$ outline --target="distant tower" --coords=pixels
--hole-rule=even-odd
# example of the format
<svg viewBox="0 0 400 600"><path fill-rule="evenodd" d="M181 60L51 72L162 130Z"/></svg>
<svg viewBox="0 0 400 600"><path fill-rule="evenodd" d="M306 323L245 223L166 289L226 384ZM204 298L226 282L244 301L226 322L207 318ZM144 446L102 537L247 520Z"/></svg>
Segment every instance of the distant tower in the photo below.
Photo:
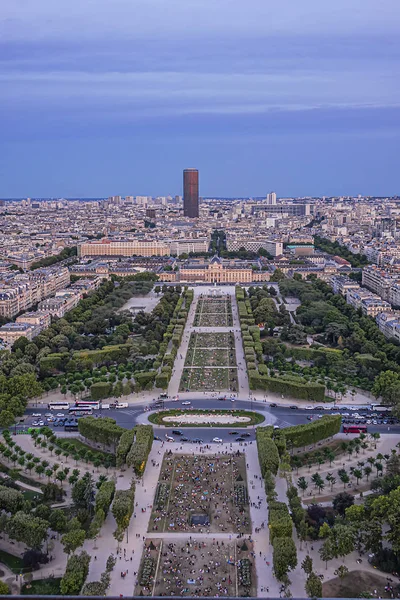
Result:
<svg viewBox="0 0 400 600"><path fill-rule="evenodd" d="M199 174L197 169L191 169L193 168L183 170L183 192L184 216L191 218L195 218L199 216Z"/></svg>
<svg viewBox="0 0 400 600"><path fill-rule="evenodd" d="M272 192L267 194L266 201L268 205L276 205L276 193L274 192Z"/></svg>

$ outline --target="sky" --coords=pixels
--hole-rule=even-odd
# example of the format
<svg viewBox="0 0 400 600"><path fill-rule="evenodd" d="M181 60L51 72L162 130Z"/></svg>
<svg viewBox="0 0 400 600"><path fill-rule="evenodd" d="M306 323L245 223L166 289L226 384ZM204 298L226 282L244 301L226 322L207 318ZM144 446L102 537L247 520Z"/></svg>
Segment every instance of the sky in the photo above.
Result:
<svg viewBox="0 0 400 600"><path fill-rule="evenodd" d="M210 197L261 196L274 189L279 197L331 195L399 195L400 98L400 0L153 0L0 0L0 197L106 197L110 195L182 195L182 169L199 168L201 195Z"/></svg>

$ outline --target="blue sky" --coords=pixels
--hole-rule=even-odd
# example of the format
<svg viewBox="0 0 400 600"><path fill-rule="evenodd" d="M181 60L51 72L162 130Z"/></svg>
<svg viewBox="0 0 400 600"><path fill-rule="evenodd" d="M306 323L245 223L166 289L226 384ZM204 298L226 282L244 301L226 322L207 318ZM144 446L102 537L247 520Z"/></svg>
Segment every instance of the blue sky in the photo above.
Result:
<svg viewBox="0 0 400 600"><path fill-rule="evenodd" d="M279 196L362 194L388 195L399 193L400 101L400 0L282 0L79 0L1 0L0 15L0 197L39 196L107 196L113 194L181 194L183 167L199 167L201 192L204 196L258 196L275 189Z"/></svg>

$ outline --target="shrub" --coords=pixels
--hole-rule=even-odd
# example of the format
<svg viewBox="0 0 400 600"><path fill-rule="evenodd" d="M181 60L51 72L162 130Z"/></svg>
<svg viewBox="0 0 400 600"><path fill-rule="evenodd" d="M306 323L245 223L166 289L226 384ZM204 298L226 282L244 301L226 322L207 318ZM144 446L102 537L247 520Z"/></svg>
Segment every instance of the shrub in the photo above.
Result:
<svg viewBox="0 0 400 600"><path fill-rule="evenodd" d="M69 558L64 576L61 581L60 586L61 595L79 595L88 573L90 560L91 559L88 553L83 551L79 554L73 555Z"/></svg>

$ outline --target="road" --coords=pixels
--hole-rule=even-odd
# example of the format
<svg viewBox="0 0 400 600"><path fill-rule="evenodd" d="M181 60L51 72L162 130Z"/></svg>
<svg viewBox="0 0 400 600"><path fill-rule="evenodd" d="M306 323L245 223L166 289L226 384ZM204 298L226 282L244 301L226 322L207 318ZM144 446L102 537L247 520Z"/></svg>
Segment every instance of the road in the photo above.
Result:
<svg viewBox="0 0 400 600"><path fill-rule="evenodd" d="M220 401L216 398L212 399L199 398L191 403L190 407L182 406L181 402L165 401L164 405L165 409L172 408L189 408L204 409L210 411L216 409L227 409L254 410L263 414L265 418L263 425L272 425L284 428L289 426L308 423L311 416L314 421L319 415L332 414L347 414L351 415L355 413L369 417L373 411L360 408L355 411L342 406L336 411L315 409L309 410L302 408L292 409L286 406L272 407L262 401ZM135 404L126 409L117 410L115 409L99 411L93 411L93 415L101 415L114 418L119 425L126 428L131 428L136 424L144 424L148 422L148 404ZM184 436L191 440L199 438L206 442L210 442L215 436L225 441L234 441L245 429L241 428L216 426L214 427L179 427L182 431ZM369 424L367 432L391 433L400 434L400 424L392 425L377 425ZM35 419L32 414L41 412L43 418L46 411L30 408L26 410L25 426L30 426ZM167 428L154 426L154 435L164 439L165 434L172 435L172 430L177 428ZM252 434L246 441L255 440L255 428L249 428L246 431ZM238 435L230 435L229 431L237 431ZM54 427L55 432L64 430ZM67 416L67 411L60 410ZM60 411L53 411L54 414Z"/></svg>

